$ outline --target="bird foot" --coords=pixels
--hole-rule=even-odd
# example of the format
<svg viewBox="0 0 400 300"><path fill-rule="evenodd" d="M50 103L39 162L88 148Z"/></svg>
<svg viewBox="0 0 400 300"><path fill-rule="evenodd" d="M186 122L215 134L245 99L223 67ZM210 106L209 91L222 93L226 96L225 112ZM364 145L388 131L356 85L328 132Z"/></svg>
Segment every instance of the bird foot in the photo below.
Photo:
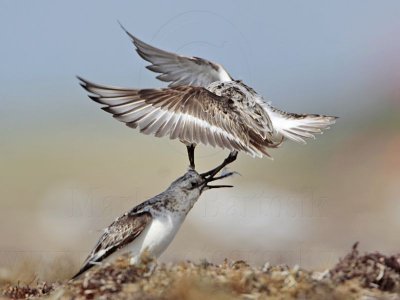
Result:
<svg viewBox="0 0 400 300"><path fill-rule="evenodd" d="M236 151L232 151L226 159L225 157L225 159L222 164L221 164L215 168L207 172L201 174L201 175L203 178L209 176L213 177L214 176L224 168L224 167L233 162L237 159L238 152Z"/></svg>

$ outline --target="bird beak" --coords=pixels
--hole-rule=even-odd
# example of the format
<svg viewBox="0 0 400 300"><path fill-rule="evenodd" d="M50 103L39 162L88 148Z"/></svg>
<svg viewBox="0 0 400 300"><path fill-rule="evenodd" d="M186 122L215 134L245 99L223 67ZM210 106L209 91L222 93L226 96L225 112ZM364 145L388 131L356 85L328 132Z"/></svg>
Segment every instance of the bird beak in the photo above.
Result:
<svg viewBox="0 0 400 300"><path fill-rule="evenodd" d="M208 172L207 172L200 175L203 179L204 180L202 184L201 185L201 191L218 188L230 188L234 186L230 185L209 185L208 183L225 178L229 177L237 173L235 172L229 172L225 174L215 177L215 174L208 174Z"/></svg>
<svg viewBox="0 0 400 300"><path fill-rule="evenodd" d="M222 175L215 177L225 166L235 161L238 153L237 151L232 151L229 155L223 162L223 163L211 170L207 172L200 174L204 181L201 185L201 192L205 189L221 188L228 187L234 187L230 185L208 185L208 183L214 181L229 177L233 175L239 173L233 172L223 173Z"/></svg>

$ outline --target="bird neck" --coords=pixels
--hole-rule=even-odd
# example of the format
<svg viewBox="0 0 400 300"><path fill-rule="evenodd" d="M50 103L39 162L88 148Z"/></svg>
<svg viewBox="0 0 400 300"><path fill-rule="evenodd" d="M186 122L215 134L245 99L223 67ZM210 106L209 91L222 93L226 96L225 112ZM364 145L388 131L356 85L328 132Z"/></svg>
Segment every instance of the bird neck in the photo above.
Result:
<svg viewBox="0 0 400 300"><path fill-rule="evenodd" d="M191 192L191 193L180 192L175 194L173 197L169 197L165 202L165 208L172 211L180 214L185 215L190 211L193 206L197 201L199 197L199 194Z"/></svg>

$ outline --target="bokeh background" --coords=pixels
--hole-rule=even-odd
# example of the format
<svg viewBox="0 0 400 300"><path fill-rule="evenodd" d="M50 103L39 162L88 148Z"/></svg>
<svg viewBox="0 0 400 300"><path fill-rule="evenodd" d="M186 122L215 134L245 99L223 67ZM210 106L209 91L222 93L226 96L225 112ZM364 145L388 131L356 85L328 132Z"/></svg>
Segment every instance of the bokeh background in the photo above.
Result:
<svg viewBox="0 0 400 300"><path fill-rule="evenodd" d="M252 158L244 154L230 167L242 175L226 181L235 185L233 189L216 190L204 194L191 212L176 238L160 260L167 261L206 259L218 263L225 258L246 260L253 264L282 263L323 270L333 264L358 240L363 251L400 252L400 114L400 1L394 1L204 1L45 1L0 1L0 4L0 254L0 280L12 275L17 279L65 279L77 270L105 227L124 211L162 191L188 167L185 149L179 142L144 136L114 120L89 99L74 77L80 75L95 82L133 87L161 87L165 84L156 80L154 74L144 68L147 64L134 51L129 39L118 25L117 20L139 38L163 49L206 58L223 64L235 78L242 79L278 107L288 111L330 114L341 117L336 126L305 146L289 142L279 149L271 151L274 160ZM228 152L199 146L197 150L197 166L201 172L221 162Z"/></svg>

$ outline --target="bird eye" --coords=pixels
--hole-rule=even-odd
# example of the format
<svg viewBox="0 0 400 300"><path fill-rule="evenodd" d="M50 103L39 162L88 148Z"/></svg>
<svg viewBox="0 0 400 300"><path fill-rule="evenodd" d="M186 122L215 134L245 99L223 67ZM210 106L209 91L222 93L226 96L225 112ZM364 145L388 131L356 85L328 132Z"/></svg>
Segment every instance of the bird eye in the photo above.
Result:
<svg viewBox="0 0 400 300"><path fill-rule="evenodd" d="M196 187L197 187L197 182L191 182L190 185L191 190L192 189Z"/></svg>

